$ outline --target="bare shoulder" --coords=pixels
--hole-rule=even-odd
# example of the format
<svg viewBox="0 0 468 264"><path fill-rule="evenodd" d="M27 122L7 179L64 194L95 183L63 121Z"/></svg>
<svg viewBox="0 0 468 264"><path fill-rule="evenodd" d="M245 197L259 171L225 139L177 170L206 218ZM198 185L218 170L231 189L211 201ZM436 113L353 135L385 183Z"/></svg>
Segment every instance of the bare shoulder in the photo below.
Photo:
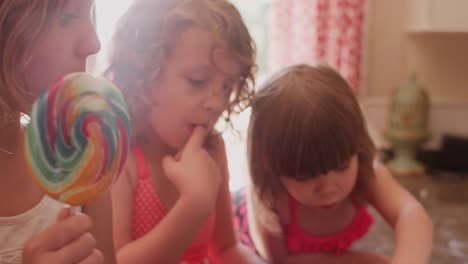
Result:
<svg viewBox="0 0 468 264"><path fill-rule="evenodd" d="M395 180L393 176L386 166L381 162L377 160L376 159L373 163L373 169L374 173L373 177L370 177L366 179L365 184L366 188L373 188L373 185L378 184L389 182L395 182Z"/></svg>
<svg viewBox="0 0 468 264"><path fill-rule="evenodd" d="M137 165L136 158L133 152L129 152L126 159L124 167L117 181L117 185L123 184L127 186L130 186L132 190L136 187L137 183Z"/></svg>
<svg viewBox="0 0 468 264"><path fill-rule="evenodd" d="M288 224L290 221L289 207L288 196L283 194L278 194L275 201L272 209L265 207L258 199L252 187L249 187L247 193L247 199L246 199L249 212L256 212L253 214L247 214L258 220L259 222L271 224L272 229L280 229L284 225Z"/></svg>
<svg viewBox="0 0 468 264"><path fill-rule="evenodd" d="M378 177L391 177L393 178L392 174L390 172L386 166L381 162L377 160L373 163L374 172L377 178Z"/></svg>
<svg viewBox="0 0 468 264"><path fill-rule="evenodd" d="M254 193L250 192L250 198L248 201L248 212L255 211L255 213L248 213L247 215L251 237L254 244L261 256L269 261L282 259L287 255L287 251L285 247L283 234L282 223L284 221L290 221L290 220L280 219L285 205L287 206L287 202L283 204L279 199L280 203L275 203L275 207L274 211L268 208L263 207L255 197Z"/></svg>
<svg viewBox="0 0 468 264"><path fill-rule="evenodd" d="M367 200L375 207L378 209L386 210L388 208L397 208L396 204L400 204L404 202L416 201L410 194L399 182L385 165L377 161L373 163L374 169L374 176L366 182L365 187L365 192Z"/></svg>

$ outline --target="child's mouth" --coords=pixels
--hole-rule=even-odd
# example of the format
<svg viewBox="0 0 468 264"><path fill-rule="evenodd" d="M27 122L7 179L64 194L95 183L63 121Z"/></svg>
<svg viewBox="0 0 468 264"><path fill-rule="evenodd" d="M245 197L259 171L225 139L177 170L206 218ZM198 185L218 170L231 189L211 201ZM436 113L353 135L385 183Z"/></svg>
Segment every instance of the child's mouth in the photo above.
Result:
<svg viewBox="0 0 468 264"><path fill-rule="evenodd" d="M194 123L189 125L193 127L193 128L198 127L196 126L203 127L205 129L209 128L208 127L208 125L203 123Z"/></svg>
<svg viewBox="0 0 468 264"><path fill-rule="evenodd" d="M337 203L331 203L329 204L321 205L320 208L323 209L327 210L335 208L337 205Z"/></svg>
<svg viewBox="0 0 468 264"><path fill-rule="evenodd" d="M196 127L201 127L205 129L206 131L208 127L208 126L204 124L189 124L188 127L190 133L194 133L192 132L194 131Z"/></svg>

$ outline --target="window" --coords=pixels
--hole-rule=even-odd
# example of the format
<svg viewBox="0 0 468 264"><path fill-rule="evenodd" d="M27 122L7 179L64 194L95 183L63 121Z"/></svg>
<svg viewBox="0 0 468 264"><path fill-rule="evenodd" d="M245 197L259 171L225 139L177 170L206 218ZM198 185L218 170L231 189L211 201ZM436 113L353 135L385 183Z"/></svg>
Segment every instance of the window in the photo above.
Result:
<svg viewBox="0 0 468 264"><path fill-rule="evenodd" d="M108 53L108 46L110 39L116 28L116 25L120 17L126 10L132 2L134 0L96 0L95 3L96 20L97 34L101 42L101 50L95 59L93 69L101 67L99 66L106 57Z"/></svg>
<svg viewBox="0 0 468 264"><path fill-rule="evenodd" d="M253 1L241 0L230 0L237 8L241 14L246 25L255 43L257 50L257 62L258 70L256 83L258 84L262 77L266 75L267 70L269 26L271 7L271 0L257 0ZM238 135L227 130L223 135L226 145L227 154L230 177L230 189L235 190L244 186L249 182L246 143L247 130L250 116L250 109L247 109L233 120L234 127L241 133Z"/></svg>

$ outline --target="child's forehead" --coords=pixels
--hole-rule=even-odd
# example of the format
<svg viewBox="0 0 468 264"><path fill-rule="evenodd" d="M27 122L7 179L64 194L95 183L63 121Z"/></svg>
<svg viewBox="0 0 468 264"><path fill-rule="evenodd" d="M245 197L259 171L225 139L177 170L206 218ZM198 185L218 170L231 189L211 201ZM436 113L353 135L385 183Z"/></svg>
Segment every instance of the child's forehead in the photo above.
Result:
<svg viewBox="0 0 468 264"><path fill-rule="evenodd" d="M224 47L216 47L213 49L212 56L212 63L222 70L225 73L229 75L238 75L240 74L241 66L239 60L234 56L232 52L228 52L230 51Z"/></svg>
<svg viewBox="0 0 468 264"><path fill-rule="evenodd" d="M240 60L236 57L235 53L229 45L221 38L212 32L198 27L194 27L186 30L182 33L176 44L172 53L175 60L178 60L182 65L187 67L192 66L204 66L205 68L214 67L218 68L227 75L239 75L241 70L241 65Z"/></svg>
<svg viewBox="0 0 468 264"><path fill-rule="evenodd" d="M85 14L90 12L91 8L94 4L95 0L69 0L64 2L65 6L63 7L65 8L69 11L78 13L82 14L81 13Z"/></svg>

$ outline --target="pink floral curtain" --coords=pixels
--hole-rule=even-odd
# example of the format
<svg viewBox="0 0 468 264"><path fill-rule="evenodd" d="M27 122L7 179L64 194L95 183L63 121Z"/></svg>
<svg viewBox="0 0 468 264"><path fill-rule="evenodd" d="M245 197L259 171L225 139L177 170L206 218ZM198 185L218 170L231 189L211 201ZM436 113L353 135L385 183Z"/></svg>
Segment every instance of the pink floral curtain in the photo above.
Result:
<svg viewBox="0 0 468 264"><path fill-rule="evenodd" d="M339 71L348 81L357 94L360 84L360 72L361 64L363 27L365 0L272 0L273 4L270 28L270 34L268 62L268 71L271 72L295 63L326 63Z"/></svg>

